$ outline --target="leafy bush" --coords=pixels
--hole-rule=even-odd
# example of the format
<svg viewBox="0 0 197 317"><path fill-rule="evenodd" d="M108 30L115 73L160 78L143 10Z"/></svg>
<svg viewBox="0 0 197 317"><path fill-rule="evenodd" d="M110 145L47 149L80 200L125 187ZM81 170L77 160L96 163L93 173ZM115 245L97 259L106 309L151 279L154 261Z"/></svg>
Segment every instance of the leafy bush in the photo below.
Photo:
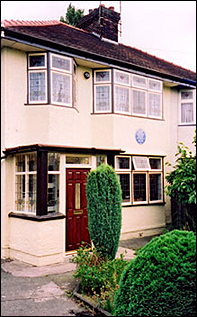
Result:
<svg viewBox="0 0 197 317"><path fill-rule="evenodd" d="M77 251L77 255L72 257L72 261L77 265L77 269L74 277L80 280L80 290L81 292L90 296L98 302L104 309L112 310L112 306L114 299L114 295L118 287L122 272L128 263L129 262L123 259L123 254L119 259L108 260L108 258L103 259L103 255L94 248L93 250L88 246L81 246Z"/></svg>
<svg viewBox="0 0 197 317"><path fill-rule="evenodd" d="M120 183L116 174L113 168L106 164L102 164L95 170L93 170L88 174L86 192L87 198L88 220L88 225L89 229L90 237L94 245L98 251L100 251L103 256L108 256L109 259L114 259L118 248L120 236L121 226L121 205L122 199L121 188Z"/></svg>
<svg viewBox="0 0 197 317"><path fill-rule="evenodd" d="M124 271L121 278L118 291L115 296L115 316L196 316L195 303L196 305L196 238L194 233L191 231L174 230L170 232L154 238L142 248L138 252L136 258L130 262Z"/></svg>

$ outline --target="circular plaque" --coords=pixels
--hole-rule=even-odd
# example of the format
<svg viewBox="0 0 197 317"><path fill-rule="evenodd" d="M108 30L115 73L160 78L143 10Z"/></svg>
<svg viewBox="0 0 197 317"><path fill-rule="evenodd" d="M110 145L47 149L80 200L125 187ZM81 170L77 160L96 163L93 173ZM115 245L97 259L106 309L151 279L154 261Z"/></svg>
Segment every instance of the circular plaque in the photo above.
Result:
<svg viewBox="0 0 197 317"><path fill-rule="evenodd" d="M144 131L142 129L138 129L135 135L136 140L139 144L143 144L144 143L146 139L146 135Z"/></svg>

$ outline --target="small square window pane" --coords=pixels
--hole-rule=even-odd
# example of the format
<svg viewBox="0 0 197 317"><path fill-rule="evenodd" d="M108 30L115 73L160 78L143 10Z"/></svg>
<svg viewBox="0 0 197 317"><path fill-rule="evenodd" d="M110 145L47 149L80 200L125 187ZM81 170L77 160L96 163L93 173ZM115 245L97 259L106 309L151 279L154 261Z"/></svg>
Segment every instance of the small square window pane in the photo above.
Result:
<svg viewBox="0 0 197 317"><path fill-rule="evenodd" d="M134 158L133 156L133 161L135 171L136 170L149 170L150 168L148 160L148 158L146 157L135 156Z"/></svg>
<svg viewBox="0 0 197 317"><path fill-rule="evenodd" d="M45 55L30 55L29 58L29 67L45 67Z"/></svg>
<svg viewBox="0 0 197 317"><path fill-rule="evenodd" d="M161 189L161 174L151 174L149 175L150 179L150 201L156 201L161 200L162 196Z"/></svg>
<svg viewBox="0 0 197 317"><path fill-rule="evenodd" d="M147 86L147 79L143 77L139 76L133 75L133 86L141 88L146 88Z"/></svg>
<svg viewBox="0 0 197 317"><path fill-rule="evenodd" d="M123 72L115 71L115 82L118 83L122 84L129 85L129 79L130 75L127 73Z"/></svg>
<svg viewBox="0 0 197 317"><path fill-rule="evenodd" d="M59 69L65 71L69 71L70 73L71 69L71 64L70 59L64 58L56 55L52 55L52 68L54 68Z"/></svg>
<svg viewBox="0 0 197 317"><path fill-rule="evenodd" d="M150 158L149 160L151 169L161 169L161 159L159 158L160 159L156 158Z"/></svg>
<svg viewBox="0 0 197 317"><path fill-rule="evenodd" d="M37 102L38 101L46 101L46 73L44 72L30 72L29 76L30 80L29 84L30 86L30 95L29 97L31 102L33 101Z"/></svg>
<svg viewBox="0 0 197 317"><path fill-rule="evenodd" d="M128 157L116 157L116 169L130 169L130 158Z"/></svg>
<svg viewBox="0 0 197 317"><path fill-rule="evenodd" d="M162 91L162 82L154 80L150 80L149 78L149 89L156 91Z"/></svg>
<svg viewBox="0 0 197 317"><path fill-rule="evenodd" d="M97 71L95 72L96 76L96 82L109 82L110 80L110 72L108 71Z"/></svg>
<svg viewBox="0 0 197 317"><path fill-rule="evenodd" d="M182 103L181 106L181 123L192 123L194 120L193 107L193 103Z"/></svg>
<svg viewBox="0 0 197 317"><path fill-rule="evenodd" d="M71 77L70 75L66 75L53 72L52 75L52 102L61 104L65 104L70 105L71 103Z"/></svg>
<svg viewBox="0 0 197 317"><path fill-rule="evenodd" d="M181 99L184 100L193 99L193 92L192 91L188 91L186 92L181 92Z"/></svg>
<svg viewBox="0 0 197 317"><path fill-rule="evenodd" d="M135 174L133 175L134 181L134 202L142 202L146 201L146 174Z"/></svg>
<svg viewBox="0 0 197 317"><path fill-rule="evenodd" d="M102 163L106 163L106 156L102 155L98 156L96 156L96 165L97 167L101 165Z"/></svg>
<svg viewBox="0 0 197 317"><path fill-rule="evenodd" d="M130 202L130 174L118 174L119 179L120 181L122 192L122 202Z"/></svg>
<svg viewBox="0 0 197 317"><path fill-rule="evenodd" d="M122 112L129 113L129 89L127 88L116 86L115 87L115 111L118 112Z"/></svg>
<svg viewBox="0 0 197 317"><path fill-rule="evenodd" d="M110 87L108 86L96 86L96 111L109 111L110 109Z"/></svg>

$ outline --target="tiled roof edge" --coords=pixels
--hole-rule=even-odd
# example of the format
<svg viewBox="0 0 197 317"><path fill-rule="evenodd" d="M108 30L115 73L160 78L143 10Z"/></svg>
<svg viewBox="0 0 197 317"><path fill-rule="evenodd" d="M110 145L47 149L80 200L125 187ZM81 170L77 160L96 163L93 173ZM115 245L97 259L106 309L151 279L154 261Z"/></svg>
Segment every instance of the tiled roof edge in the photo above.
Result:
<svg viewBox="0 0 197 317"><path fill-rule="evenodd" d="M62 22L56 20L40 21L31 21L25 20L27 21L21 20L4 20L1 22L1 26L5 27L18 26L43 26L52 25L56 25Z"/></svg>

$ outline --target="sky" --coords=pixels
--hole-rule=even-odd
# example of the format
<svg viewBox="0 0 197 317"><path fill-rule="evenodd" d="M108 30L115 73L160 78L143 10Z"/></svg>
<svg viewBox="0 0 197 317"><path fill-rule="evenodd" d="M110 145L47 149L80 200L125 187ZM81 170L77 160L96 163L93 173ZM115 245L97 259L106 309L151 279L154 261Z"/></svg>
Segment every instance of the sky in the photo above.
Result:
<svg viewBox="0 0 197 317"><path fill-rule="evenodd" d="M1 1L1 22L5 19L22 20L31 20L35 21L42 20L59 20L61 16L65 17L67 9L70 3L77 9L84 9L84 14L88 14L89 9L93 9L98 7L101 2L107 7L114 6L116 12L120 12L121 7L121 20L122 24L121 31L121 37L119 34L119 42L131 46L175 64L184 68L196 71L196 1L126 1Z"/></svg>

